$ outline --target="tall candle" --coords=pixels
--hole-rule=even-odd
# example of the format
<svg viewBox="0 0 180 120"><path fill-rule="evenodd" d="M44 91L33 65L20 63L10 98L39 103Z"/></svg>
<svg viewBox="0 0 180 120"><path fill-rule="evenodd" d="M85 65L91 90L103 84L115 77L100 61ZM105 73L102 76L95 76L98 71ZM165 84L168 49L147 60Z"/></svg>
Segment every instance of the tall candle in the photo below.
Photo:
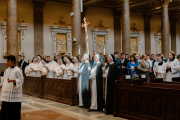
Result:
<svg viewBox="0 0 180 120"><path fill-rule="evenodd" d="M80 54L80 44L79 46L79 56Z"/></svg>
<svg viewBox="0 0 180 120"><path fill-rule="evenodd" d="M105 56L105 51L106 47L104 45L104 54Z"/></svg>

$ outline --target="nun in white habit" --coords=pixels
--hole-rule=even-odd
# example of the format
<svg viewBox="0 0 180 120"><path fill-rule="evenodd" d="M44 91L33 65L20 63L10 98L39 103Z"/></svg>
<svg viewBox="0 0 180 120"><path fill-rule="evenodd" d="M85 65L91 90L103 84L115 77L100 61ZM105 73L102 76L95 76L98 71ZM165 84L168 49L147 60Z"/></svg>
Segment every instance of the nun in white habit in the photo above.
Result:
<svg viewBox="0 0 180 120"><path fill-rule="evenodd" d="M37 56L37 66L35 70L37 71L35 75L35 77L41 77L41 72L40 72L43 67L43 65L41 61L42 57L41 59L41 56Z"/></svg>
<svg viewBox="0 0 180 120"><path fill-rule="evenodd" d="M172 78L175 77L179 77L179 63L177 59L175 59L175 54L172 50L171 53L170 51L168 55L169 59L166 64L166 81L172 81Z"/></svg>
<svg viewBox="0 0 180 120"><path fill-rule="evenodd" d="M43 60L41 60L42 64L42 67L40 71L42 77L42 75L43 75L47 76L47 72L48 64Z"/></svg>
<svg viewBox="0 0 180 120"><path fill-rule="evenodd" d="M73 69L75 70L71 71L74 73L74 77L78 77L76 78L80 77L78 76L78 72L80 69L81 63L77 62L79 61L79 59L76 55L73 59L74 65Z"/></svg>
<svg viewBox="0 0 180 120"><path fill-rule="evenodd" d="M46 68L48 72L47 74L47 78L54 78L54 74L53 70L56 68L57 64L54 60L54 56L52 54L50 57L50 62L48 64L47 68Z"/></svg>
<svg viewBox="0 0 180 120"><path fill-rule="evenodd" d="M87 64L89 63L88 58L88 54L84 54L83 59L85 61L81 66L79 72L78 70L79 76L78 88L79 98L79 106L82 106L86 108L89 108L91 103L91 97L90 86L89 77L89 73L90 67L88 70L89 65Z"/></svg>
<svg viewBox="0 0 180 120"><path fill-rule="evenodd" d="M28 64L25 68L25 74L26 76L30 76L30 65L32 62L32 60L29 60L29 66Z"/></svg>
<svg viewBox="0 0 180 120"><path fill-rule="evenodd" d="M89 111L88 109L89 113L91 111L102 111L103 109L103 75L102 73L103 61L100 55L98 54L97 53L94 57L94 62L91 69L92 69L90 73L89 79L92 81L92 89L91 104Z"/></svg>
<svg viewBox="0 0 180 120"><path fill-rule="evenodd" d="M70 81L71 78L71 76L72 78L74 74L73 73L74 68L73 70L74 67L69 58L65 57L64 58L64 59L66 63L66 65L64 69L63 68L64 74L63 79L69 79Z"/></svg>
<svg viewBox="0 0 180 120"><path fill-rule="evenodd" d="M57 62L58 66L53 70L54 74L54 78L57 79L63 79L63 70L65 67L65 66L62 61L61 59L57 59Z"/></svg>
<svg viewBox="0 0 180 120"><path fill-rule="evenodd" d="M29 65L29 72L30 72L29 76L35 77L37 70L36 72L37 64L37 58L33 58L32 62L33 61L34 62Z"/></svg>

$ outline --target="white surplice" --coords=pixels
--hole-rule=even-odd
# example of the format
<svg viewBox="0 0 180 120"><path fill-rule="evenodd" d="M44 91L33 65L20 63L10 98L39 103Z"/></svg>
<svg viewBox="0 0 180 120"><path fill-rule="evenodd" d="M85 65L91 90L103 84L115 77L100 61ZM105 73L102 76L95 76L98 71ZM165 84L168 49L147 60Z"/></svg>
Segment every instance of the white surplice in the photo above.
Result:
<svg viewBox="0 0 180 120"><path fill-rule="evenodd" d="M24 81L24 78L22 74L21 69L16 66L14 68L10 68L10 67L5 70L4 75L5 76L1 77L1 83L2 87L1 94L1 101L10 102L21 102L22 100L22 85ZM12 83L8 83L8 80L6 79L15 79L15 83L11 82Z"/></svg>
<svg viewBox="0 0 180 120"><path fill-rule="evenodd" d="M166 65L163 61L163 64L159 66L158 65L157 63L156 66L154 70L154 74L156 78L165 78L166 76ZM161 74L156 74L156 72L160 73Z"/></svg>
<svg viewBox="0 0 180 120"><path fill-rule="evenodd" d="M97 64L101 63L99 62L98 62L95 67L91 70L90 76L92 76L92 80L91 78L92 82L92 90L91 103L90 109L97 110L97 89L96 80L96 76Z"/></svg>
<svg viewBox="0 0 180 120"><path fill-rule="evenodd" d="M73 75L73 71L72 73L71 69L75 70L73 69L74 67L75 66L71 63L68 64L67 63L64 69L68 70L67 71L67 73L65 70L64 74L63 79L69 79L70 80Z"/></svg>
<svg viewBox="0 0 180 120"><path fill-rule="evenodd" d="M57 66L57 63L54 61L48 63L48 67L50 70L47 74L47 78L53 78L54 77L53 68L54 70Z"/></svg>
<svg viewBox="0 0 180 120"><path fill-rule="evenodd" d="M174 61L170 61L168 60L167 64L166 62L166 67L168 64L171 68L171 71L168 71L166 74L166 81L172 81L172 78L175 77L179 77L179 63L177 59L172 60Z"/></svg>
<svg viewBox="0 0 180 120"><path fill-rule="evenodd" d="M54 78L59 79L63 79L63 70L65 67L65 65L63 64L59 65L52 71L56 71L55 75L54 73Z"/></svg>

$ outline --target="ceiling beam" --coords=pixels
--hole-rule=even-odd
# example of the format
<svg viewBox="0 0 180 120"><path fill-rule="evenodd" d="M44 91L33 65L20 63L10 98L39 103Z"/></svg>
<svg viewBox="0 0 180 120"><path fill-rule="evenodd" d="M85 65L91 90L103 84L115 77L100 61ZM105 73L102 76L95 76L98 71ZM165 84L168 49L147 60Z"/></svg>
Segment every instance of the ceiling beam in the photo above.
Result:
<svg viewBox="0 0 180 120"><path fill-rule="evenodd" d="M84 7L85 6L88 6L96 3L104 1L105 0L89 0L91 1L83 2Z"/></svg>
<svg viewBox="0 0 180 120"><path fill-rule="evenodd" d="M157 0L143 0L145 1L141 1L133 3L128 6L131 8L136 7L148 4L155 2ZM118 10L118 11L122 9L122 7L116 9Z"/></svg>
<svg viewBox="0 0 180 120"><path fill-rule="evenodd" d="M156 10L152 11L146 13L149 14L157 13L161 12L161 6L159 6L158 10L157 7L153 9L155 9ZM172 6L168 8L168 10L172 10L179 9L180 7L180 5L176 5L178 6Z"/></svg>

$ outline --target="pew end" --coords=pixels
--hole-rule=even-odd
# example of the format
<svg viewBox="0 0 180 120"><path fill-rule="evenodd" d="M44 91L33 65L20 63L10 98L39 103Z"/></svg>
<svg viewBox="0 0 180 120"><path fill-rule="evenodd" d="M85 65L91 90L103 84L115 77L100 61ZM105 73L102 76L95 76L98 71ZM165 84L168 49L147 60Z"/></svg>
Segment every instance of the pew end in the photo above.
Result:
<svg viewBox="0 0 180 120"><path fill-rule="evenodd" d="M180 82L180 77L174 77L173 76L172 81L176 82Z"/></svg>

